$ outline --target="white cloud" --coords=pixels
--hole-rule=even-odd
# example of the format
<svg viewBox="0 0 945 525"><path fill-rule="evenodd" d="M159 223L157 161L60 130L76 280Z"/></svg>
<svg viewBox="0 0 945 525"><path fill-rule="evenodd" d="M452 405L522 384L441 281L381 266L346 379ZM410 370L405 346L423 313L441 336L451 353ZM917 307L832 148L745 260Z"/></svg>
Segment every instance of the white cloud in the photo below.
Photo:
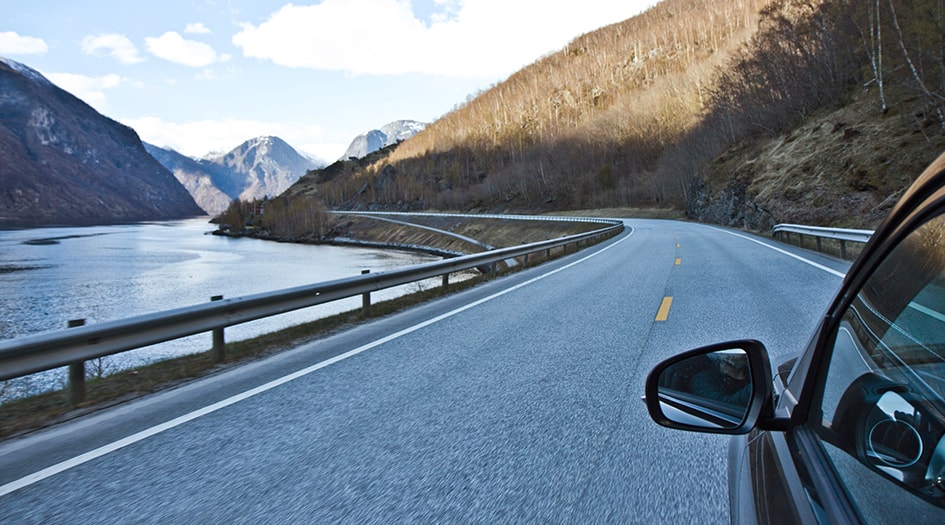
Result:
<svg viewBox="0 0 945 525"><path fill-rule="evenodd" d="M206 27L203 23L197 22L199 23L191 23L187 25L184 31L185 33L194 34L209 34L211 33L210 29Z"/></svg>
<svg viewBox="0 0 945 525"><path fill-rule="evenodd" d="M562 47L580 34L626 19L655 4L657 0L631 0L620 2L609 0L582 0L579 10L573 4L543 0L464 0L460 6L449 4L446 15L437 15L427 24L416 18L408 0L326 0L320 4L309 6L286 5L258 26L247 24L233 38L233 43L243 49L244 56L267 59L284 66L346 71L357 74L393 74L416 73L460 77L503 77L546 54Z"/></svg>
<svg viewBox="0 0 945 525"><path fill-rule="evenodd" d="M171 62L192 67L206 67L221 60L213 48L205 43L185 39L178 32L167 32L159 37L146 38L146 44L149 52L158 57Z"/></svg>
<svg viewBox="0 0 945 525"><path fill-rule="evenodd" d="M119 34L104 34L100 35L90 35L85 37L82 42L82 51L87 54L97 56L108 55L125 65L135 64L144 61L135 45L125 36Z"/></svg>
<svg viewBox="0 0 945 525"><path fill-rule="evenodd" d="M144 117L135 119L122 119L123 123L135 129L143 140L160 147L171 148L183 154L194 157L202 157L211 152L227 152L251 138L267 135L278 136L294 147L321 156L321 152L310 147L319 148L318 140L323 138L324 130L316 125L300 125L233 118L218 120L206 120L178 123L168 122L158 117ZM336 157L325 157L334 159L341 155L346 145L335 153L336 145L331 145Z"/></svg>
<svg viewBox="0 0 945 525"><path fill-rule="evenodd" d="M105 113L107 107L106 90L114 89L126 85L136 85L128 79L115 74L111 74L99 77L92 77L83 75L67 73L50 73L45 75L51 82L87 103L101 113Z"/></svg>
<svg viewBox="0 0 945 525"><path fill-rule="evenodd" d="M39 38L26 36L22 36L14 32L0 32L0 55L16 55L43 54L47 52L49 48L45 41Z"/></svg>

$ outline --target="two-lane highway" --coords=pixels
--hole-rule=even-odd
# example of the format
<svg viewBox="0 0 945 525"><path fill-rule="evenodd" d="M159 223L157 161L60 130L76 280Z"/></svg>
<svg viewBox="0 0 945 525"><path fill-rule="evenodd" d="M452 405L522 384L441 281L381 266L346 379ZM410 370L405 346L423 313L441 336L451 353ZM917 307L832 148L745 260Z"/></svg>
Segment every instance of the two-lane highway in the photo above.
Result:
<svg viewBox="0 0 945 525"><path fill-rule="evenodd" d="M765 342L775 357L802 350L816 321L839 286L846 264L729 230L681 222L629 220L626 234L569 257L512 275L265 360L0 446L0 523L244 522L727 522L726 438L667 430L652 424L640 399L646 374L659 359L702 344L752 336Z"/></svg>

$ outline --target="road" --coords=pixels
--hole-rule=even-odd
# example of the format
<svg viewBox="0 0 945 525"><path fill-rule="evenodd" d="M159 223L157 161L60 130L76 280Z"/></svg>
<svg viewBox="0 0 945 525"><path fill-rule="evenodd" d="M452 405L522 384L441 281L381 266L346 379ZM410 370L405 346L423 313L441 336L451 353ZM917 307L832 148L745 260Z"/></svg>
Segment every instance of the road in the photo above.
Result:
<svg viewBox="0 0 945 525"><path fill-rule="evenodd" d="M700 345L748 337L763 340L774 358L800 351L840 283L848 264L731 230L675 221L628 220L624 235L578 253L347 331L289 352L0 445L0 523L259 523L520 522L727 523L726 437L667 430L651 422L640 399L646 374L660 359Z"/></svg>

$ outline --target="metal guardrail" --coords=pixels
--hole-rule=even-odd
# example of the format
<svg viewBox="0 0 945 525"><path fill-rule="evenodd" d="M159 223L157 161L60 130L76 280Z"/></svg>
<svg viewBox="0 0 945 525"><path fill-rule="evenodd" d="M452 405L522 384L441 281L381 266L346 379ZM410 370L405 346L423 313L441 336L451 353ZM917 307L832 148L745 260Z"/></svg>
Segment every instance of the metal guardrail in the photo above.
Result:
<svg viewBox="0 0 945 525"><path fill-rule="evenodd" d="M589 232L507 248L468 255L391 270L275 291L222 300L122 319L0 341L0 381L70 365L70 385L74 398L84 396L71 381L84 382L84 373L79 373L85 361L204 332L214 332L214 346L222 343L222 328L358 295L368 297L371 292L439 276L443 277L443 284L447 286L449 274L470 269L493 266L501 261L534 253L587 242L594 238L615 235L624 230L622 221L586 220L606 226Z"/></svg>
<svg viewBox="0 0 945 525"><path fill-rule="evenodd" d="M779 241L790 242L792 233L797 236L797 245L803 247L803 236L815 237L816 241L816 249L823 252L821 239L831 239L839 242L841 258L847 258L846 242L868 243L874 232L870 230L846 229L808 226L792 224L779 224L774 227L773 234Z"/></svg>

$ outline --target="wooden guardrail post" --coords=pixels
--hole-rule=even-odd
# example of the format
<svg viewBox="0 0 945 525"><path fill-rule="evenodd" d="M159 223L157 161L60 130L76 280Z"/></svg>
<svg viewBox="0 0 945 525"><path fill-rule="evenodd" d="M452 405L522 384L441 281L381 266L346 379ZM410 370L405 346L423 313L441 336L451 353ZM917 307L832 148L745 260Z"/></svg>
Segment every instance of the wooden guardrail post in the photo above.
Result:
<svg viewBox="0 0 945 525"><path fill-rule="evenodd" d="M212 358L215 363L222 363L225 359L225 340L224 327L214 328L212 332L212 345L211 352ZM210 298L211 302L219 301L223 300L223 295L215 295Z"/></svg>
<svg viewBox="0 0 945 525"><path fill-rule="evenodd" d="M371 302L370 292L366 292L362 294L362 314L367 317L370 314ZM362 275L366 275L370 273L370 269L366 269L361 272Z"/></svg>
<svg viewBox="0 0 945 525"><path fill-rule="evenodd" d="M78 361L69 365L68 381L69 385L69 401L71 405L75 406L85 401L86 397L85 372L85 361ZM84 319L69 320L67 327L72 328L84 326L87 321Z"/></svg>

